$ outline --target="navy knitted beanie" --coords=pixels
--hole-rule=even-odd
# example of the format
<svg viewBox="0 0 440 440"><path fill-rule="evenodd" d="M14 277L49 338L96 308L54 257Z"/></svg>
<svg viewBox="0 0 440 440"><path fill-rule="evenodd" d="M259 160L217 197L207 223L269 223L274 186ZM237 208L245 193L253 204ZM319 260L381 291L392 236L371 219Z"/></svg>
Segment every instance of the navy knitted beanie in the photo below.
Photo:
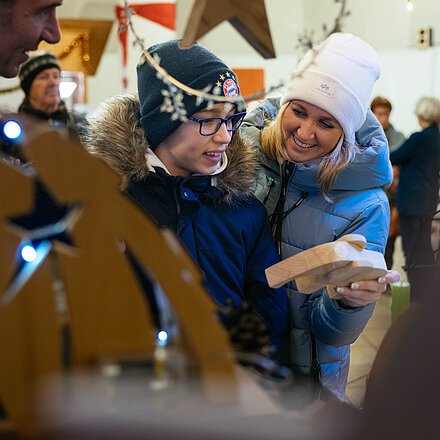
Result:
<svg viewBox="0 0 440 440"><path fill-rule="evenodd" d="M33 81L39 72L51 68L56 68L61 71L60 61L56 56L50 53L43 53L32 57L22 65L19 73L20 85L26 96L28 95Z"/></svg>
<svg viewBox="0 0 440 440"><path fill-rule="evenodd" d="M188 48L180 48L178 40L171 40L151 46L147 51L152 55L157 54L160 58L160 65L172 76L182 83L194 89L204 89L210 85L210 89L206 91L212 94L215 87L220 91L219 96L230 98L231 102L244 109L245 105L239 96L240 92L236 75L215 55L207 49L197 43ZM167 90L167 86L157 76L157 71L145 59L143 54L137 69L137 78L141 117L140 121L151 149L155 149L160 143L170 135L183 123L179 120L171 120L170 112L160 112L164 99L161 90ZM207 101L197 103L197 97L184 94L183 103L189 116L207 107Z"/></svg>

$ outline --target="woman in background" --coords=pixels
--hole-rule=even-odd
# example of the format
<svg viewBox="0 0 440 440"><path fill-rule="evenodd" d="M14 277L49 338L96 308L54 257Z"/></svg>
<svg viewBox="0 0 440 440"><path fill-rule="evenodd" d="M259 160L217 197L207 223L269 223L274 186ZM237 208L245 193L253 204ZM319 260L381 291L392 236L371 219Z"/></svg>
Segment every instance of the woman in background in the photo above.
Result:
<svg viewBox="0 0 440 440"><path fill-rule="evenodd" d="M400 180L397 192L397 208L399 213L402 241L409 281L411 282L411 268L416 265L429 265L434 263L434 256L431 244L431 227L432 217L437 208L439 188L440 156L440 134L439 130L440 116L440 100L433 97L423 97L417 103L415 111L420 126L422 130L413 134L395 151L390 154L391 164L400 166Z"/></svg>

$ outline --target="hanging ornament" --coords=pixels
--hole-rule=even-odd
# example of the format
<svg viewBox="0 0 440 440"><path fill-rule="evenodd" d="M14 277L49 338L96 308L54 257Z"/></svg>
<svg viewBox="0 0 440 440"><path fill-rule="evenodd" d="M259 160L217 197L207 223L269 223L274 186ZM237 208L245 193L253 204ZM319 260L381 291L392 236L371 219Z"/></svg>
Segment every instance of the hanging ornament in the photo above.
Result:
<svg viewBox="0 0 440 440"><path fill-rule="evenodd" d="M175 31L175 3L148 3L146 4L129 4L127 9L123 6L116 6L115 11L119 26L118 29L118 37L122 47L122 63L123 73L122 78L123 88L124 92L128 87L127 66L127 39L128 23L132 15L137 15L159 24L171 30Z"/></svg>

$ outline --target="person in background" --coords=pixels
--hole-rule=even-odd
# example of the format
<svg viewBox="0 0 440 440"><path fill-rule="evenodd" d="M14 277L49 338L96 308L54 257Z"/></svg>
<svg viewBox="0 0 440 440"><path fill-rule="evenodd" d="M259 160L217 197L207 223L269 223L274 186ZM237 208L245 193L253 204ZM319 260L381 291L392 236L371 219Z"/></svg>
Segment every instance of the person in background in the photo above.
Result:
<svg viewBox="0 0 440 440"><path fill-rule="evenodd" d="M68 111L65 104L60 95L61 69L60 60L54 55L48 52L44 53L36 54L25 63L21 67L19 75L21 88L26 95L19 108L19 114L23 114L41 120L46 121L56 128L67 128L71 136L75 136L80 133L85 122L85 117L75 112Z"/></svg>
<svg viewBox="0 0 440 440"><path fill-rule="evenodd" d="M390 152L395 151L405 140L405 136L400 132L396 130L389 120L392 109L392 104L387 98L380 96L376 96L371 102L370 106L371 110L381 124L387 138ZM399 217L396 205L396 197L400 171L398 166L393 166L393 181L386 192L390 206L390 225L388 238L385 251L385 260L389 269L393 268L393 258L396 238L399 234Z"/></svg>
<svg viewBox="0 0 440 440"><path fill-rule="evenodd" d="M313 51L309 51L299 63L297 73L288 82L282 99L271 98L263 102L246 117L240 129L241 135L252 144L259 154L260 165L255 193L267 208L274 235L283 259L318 245L335 240L347 234L356 233L366 237L368 249L383 253L388 233L389 208L384 189L393 179L386 138L377 120L367 109L372 88L381 71L378 56L370 46L359 38L349 34L335 33ZM298 293L294 282L288 284L291 312L291 363L295 372L315 387L324 386L340 399L344 400L349 367L350 347L363 330L388 283L400 280L398 272L392 272L378 280L362 280L347 286L331 286L308 295ZM334 300L328 294L328 289L339 294Z"/></svg>
<svg viewBox="0 0 440 440"><path fill-rule="evenodd" d="M208 91L226 99L211 106L191 94L176 98L186 113L185 122L164 110L164 97L167 87L158 76L156 71L142 54L137 70L139 98L129 95L115 97L106 102L98 112L90 118L85 142L90 152L99 156L120 174L123 188L159 225L174 230L204 274L204 285L212 298L220 308L229 306L230 302L237 307L246 302L269 329L273 344L280 349L273 355L277 360L283 354L282 345L286 342L288 330L288 303L285 289L269 289L264 270L279 260L267 221L267 213L263 204L256 199L251 190L255 177L255 158L237 131L245 114L235 73L210 51L197 43L186 49L181 48L178 39L153 45L148 50L151 56L160 58L160 66L186 86ZM250 333L248 338L251 342L258 335Z"/></svg>
<svg viewBox="0 0 440 440"><path fill-rule="evenodd" d="M381 96L376 96L371 102L370 106L371 110L378 120L383 128L388 141L389 148L390 152L396 150L405 140L405 136L400 131L396 130L390 122L390 115L392 111L392 105L390 101L386 98Z"/></svg>
<svg viewBox="0 0 440 440"><path fill-rule="evenodd" d="M392 269L394 262L394 255L396 238L400 235L400 228L399 215L396 203L396 198L400 175L400 170L398 166L393 166L393 180L391 184L387 189L386 192L390 207L390 223L389 232L384 255L386 263L388 268Z"/></svg>
<svg viewBox="0 0 440 440"><path fill-rule="evenodd" d="M21 66L19 75L21 87L26 95L17 113L32 122L37 121L50 124L53 128L68 132L69 136L75 139L83 132L86 121L85 116L68 111L60 96L60 77L61 69L59 61L55 55L47 52L36 54ZM48 191L39 177L35 176L34 196L35 202L35 209L28 215L21 216L16 222L19 226L29 230L55 223L64 218L70 208L58 202ZM23 152L22 145L23 139L12 142L5 143L2 138L1 151L6 153L6 157L31 175L34 171L33 167ZM66 240L67 235L63 233L58 237L62 240Z"/></svg>
<svg viewBox="0 0 440 440"><path fill-rule="evenodd" d="M23 63L29 58L28 52L37 50L40 41L45 41L51 44L54 44L60 41L60 31L58 21L56 15L56 8L62 5L63 0L0 0L0 75L7 78L13 78L18 74L20 66Z"/></svg>
<svg viewBox="0 0 440 440"><path fill-rule="evenodd" d="M400 180L397 192L397 208L399 212L401 234L406 266L410 283L414 266L423 265L430 265L434 263L434 256L431 244L431 227L432 217L437 208L439 188L440 156L440 134L439 130L440 116L440 100L434 97L422 97L416 104L415 113L422 130L411 135L398 149L391 153L390 157L392 164L400 166ZM415 299L411 290L411 300Z"/></svg>

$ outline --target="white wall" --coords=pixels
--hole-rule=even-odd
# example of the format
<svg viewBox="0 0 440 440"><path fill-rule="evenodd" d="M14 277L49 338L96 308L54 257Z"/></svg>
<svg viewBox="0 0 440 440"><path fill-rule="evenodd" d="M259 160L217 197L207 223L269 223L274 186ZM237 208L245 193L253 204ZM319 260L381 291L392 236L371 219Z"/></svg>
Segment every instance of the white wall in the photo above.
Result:
<svg viewBox="0 0 440 440"><path fill-rule="evenodd" d="M347 7L351 13L344 23L344 31L355 33L370 43L378 52L383 68L382 76L373 92L385 95L392 101L395 109L391 117L395 125L406 134L418 129L413 110L417 99L423 95L435 95L440 97L440 83L437 78L440 71L440 0L412 0L415 9L409 13L406 9L406 0L349 0ZM263 67L266 71L266 87L277 84L293 70L301 53L296 48L298 34L306 29L314 30L316 38L322 37L322 24L331 25L339 9L334 0L266 0L266 8L277 58L273 60L264 60L233 28L229 23L223 23L199 40L233 67ZM115 23L96 75L89 79L89 92L90 108L95 108L105 97L122 92L121 77L121 54ZM118 0L66 0L59 12L59 17L72 18L84 17L108 19L114 17L114 7ZM158 25L136 16L134 22L139 35L144 38L146 46L174 37L174 33ZM435 47L422 51L415 49L416 30L423 26L432 26ZM181 36L194 0L177 0L177 35ZM136 91L136 66L140 51L129 43L129 61L128 65L129 91ZM21 93L0 95L0 105L17 106L22 97ZM0 90L18 81L0 79ZM131 0L130 3L145 3L145 0Z"/></svg>
<svg viewBox="0 0 440 440"><path fill-rule="evenodd" d="M414 115L415 104L420 96L431 95L440 97L440 85L439 81L440 65L440 0L411 0L415 8L409 13L406 7L407 0L348 0L348 9L351 13L344 23L344 31L354 33L369 42L377 51L382 63L382 74L373 91L373 95L380 94L386 96L393 103L393 112L390 119L398 129L408 135L420 128ZM309 28L319 29L322 22L330 23L330 17L334 16L336 7L333 1L320 0L318 9L316 1L304 1L305 20ZM429 25L433 30L433 47L425 50L415 49L416 35L418 29Z"/></svg>
<svg viewBox="0 0 440 440"><path fill-rule="evenodd" d="M412 48L391 50L391 49L378 51L382 64L382 76L375 86L373 94L379 94L387 97L393 103L393 111L391 117L392 124L407 136L413 132L420 130L414 112L415 106L418 99L423 96L436 96L440 98L440 85L439 81L440 63L440 46L421 51Z"/></svg>
<svg viewBox="0 0 440 440"><path fill-rule="evenodd" d="M391 118L396 128L408 135L419 129L414 113L415 104L419 97L426 95L440 96L440 0L411 0L415 8L409 13L406 7L406 0L348 0L347 7L351 14L343 21L343 31L354 33L369 42L377 51L382 63L382 74L373 91L373 96L380 93L392 101L394 109ZM199 40L234 67L262 67L266 69L266 87L276 84L293 70L301 53L296 47L298 34L305 29L313 30L316 40L323 36L322 26L325 22L330 28L339 10L339 5L332 0L266 0L266 6L277 56L277 60L265 60L249 47L228 23L224 23ZM416 30L426 26L432 27L434 47L424 50L415 49ZM194 0L183 0L180 9L185 4L188 9ZM236 49L239 54L232 55ZM178 31L183 32L179 25ZM242 53L250 54L243 57Z"/></svg>

